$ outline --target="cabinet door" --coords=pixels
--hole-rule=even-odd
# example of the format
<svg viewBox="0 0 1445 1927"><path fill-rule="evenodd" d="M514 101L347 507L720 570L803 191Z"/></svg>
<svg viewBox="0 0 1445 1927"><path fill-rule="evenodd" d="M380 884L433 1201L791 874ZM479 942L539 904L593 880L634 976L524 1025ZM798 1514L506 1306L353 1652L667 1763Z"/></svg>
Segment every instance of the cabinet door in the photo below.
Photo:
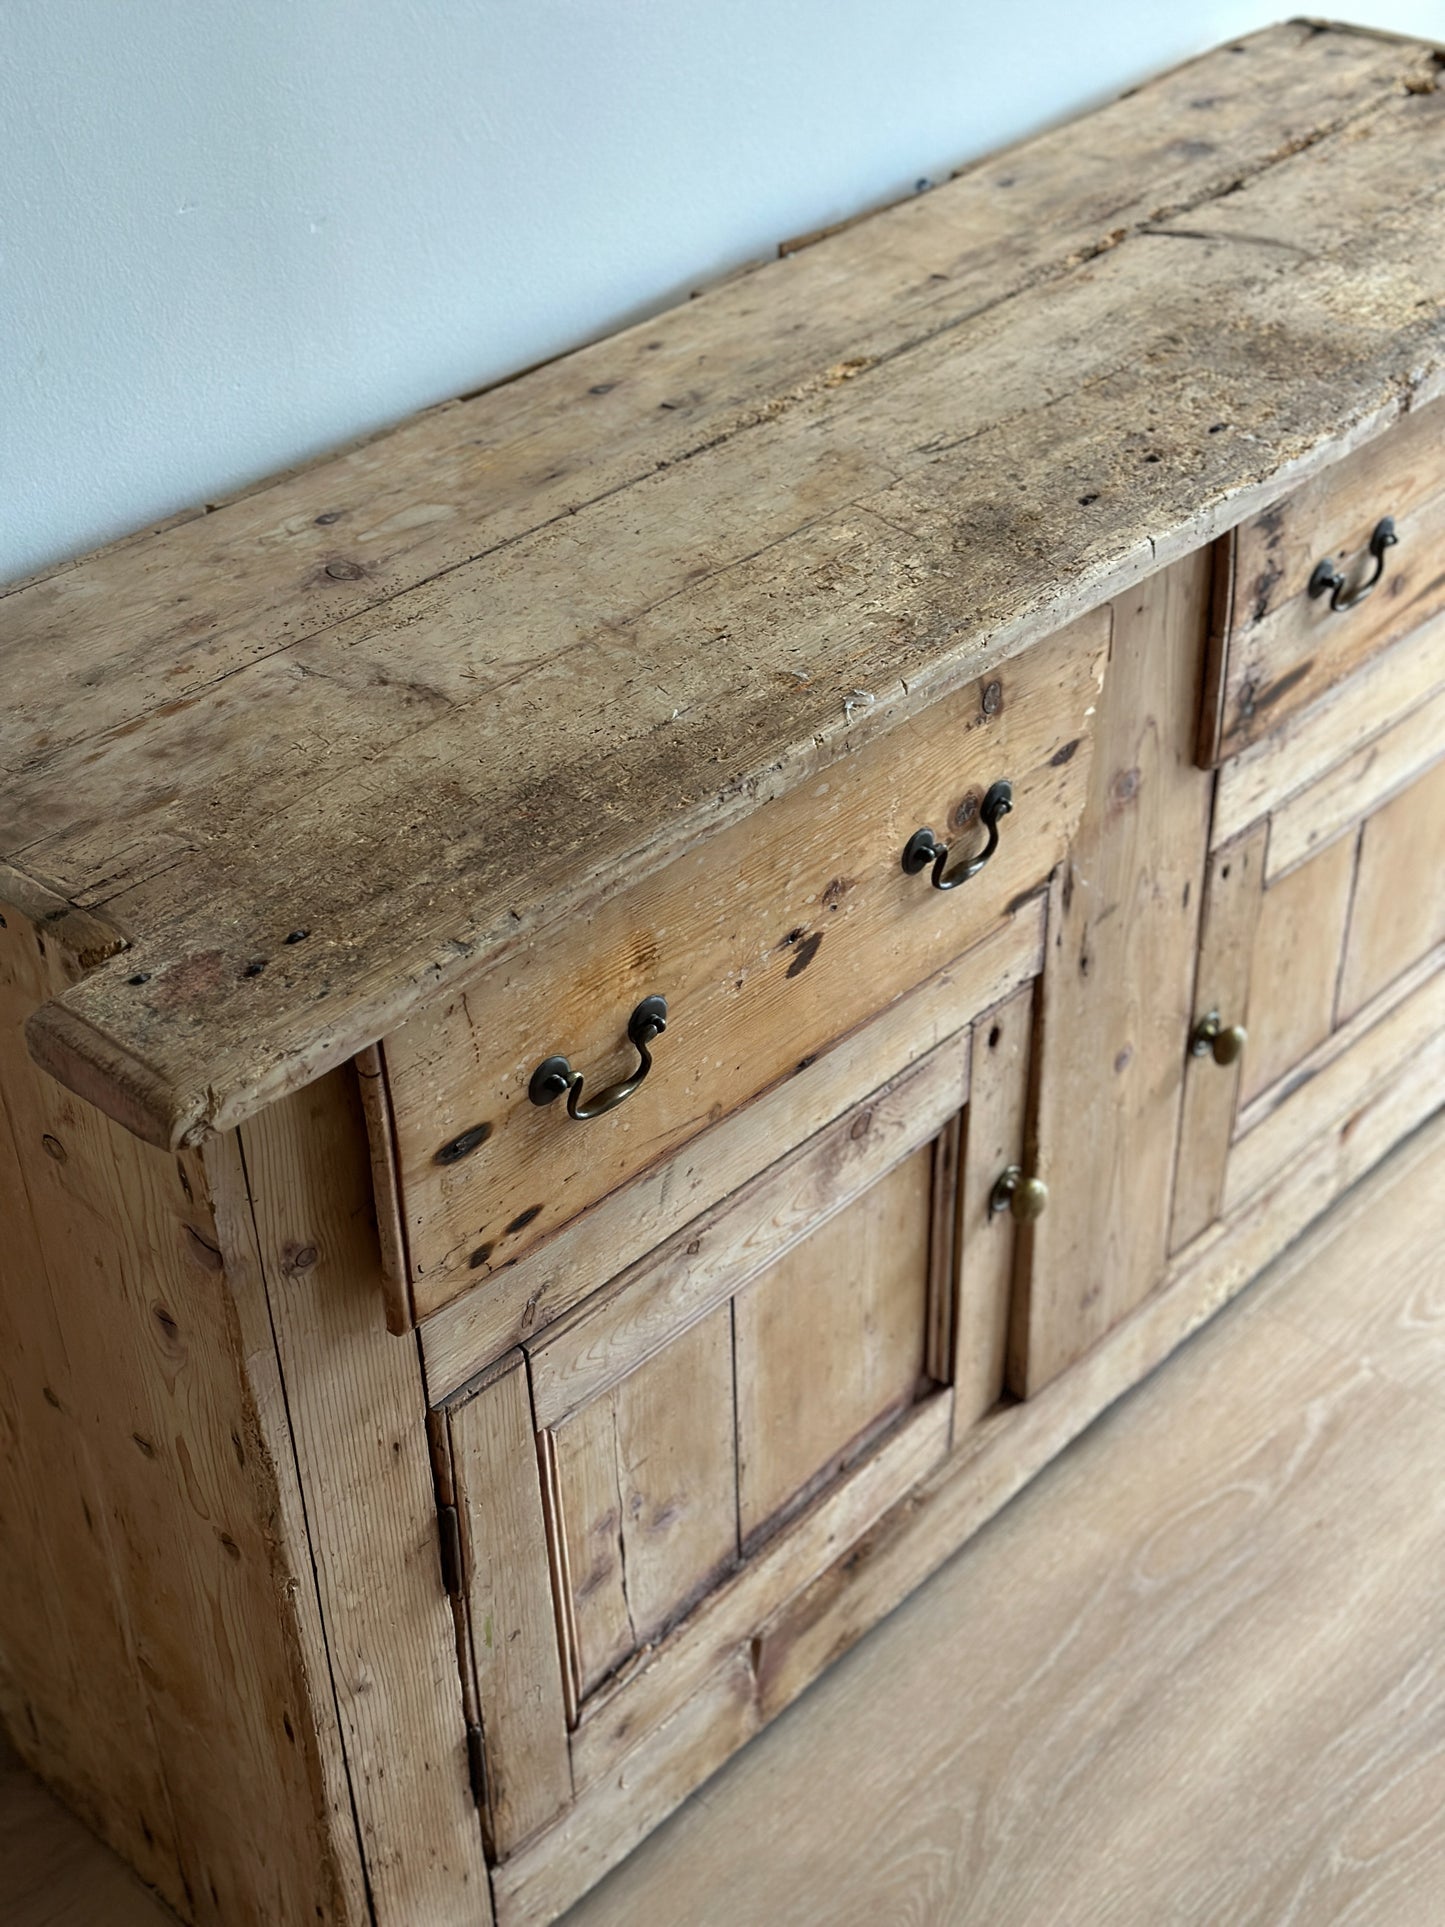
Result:
<svg viewBox="0 0 1445 1927"><path fill-rule="evenodd" d="M1218 1217L1228 1217L1307 1146L1425 1054L1441 1052L1445 1013L1445 760L1412 772L1402 783L1390 732L1215 851L1210 863L1196 998L1196 1022L1223 1037L1218 1047L1202 1031L1189 1057L1171 1243L1179 1251Z"/></svg>
<svg viewBox="0 0 1445 1927"><path fill-rule="evenodd" d="M1013 1218L992 1206L995 1181L1022 1153L1035 990L1030 981L670 1238L456 1394L442 1413L448 1485L461 1523L464 1697L475 1712L492 1856L504 1861L639 1747L660 1750L675 1775L709 1772L763 1715L729 1689L713 1724L697 1710L730 1665L745 1674L752 1641L772 1616L913 1489L1002 1394L1015 1246ZM678 1762L667 1754L682 1711L705 1727Z"/></svg>

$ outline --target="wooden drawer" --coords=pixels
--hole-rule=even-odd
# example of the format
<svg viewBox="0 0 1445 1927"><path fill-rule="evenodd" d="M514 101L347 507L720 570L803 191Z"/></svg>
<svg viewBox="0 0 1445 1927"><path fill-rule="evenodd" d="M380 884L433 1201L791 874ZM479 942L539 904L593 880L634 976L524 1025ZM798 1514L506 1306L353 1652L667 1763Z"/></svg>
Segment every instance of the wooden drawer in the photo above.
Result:
<svg viewBox="0 0 1445 1927"><path fill-rule="evenodd" d="M1001 1400L1016 1226L990 1203L997 1176L1022 1154L1036 986L1027 980L993 1009L959 1008L953 1033L637 1261L544 1332L473 1374L435 1415L439 1479L459 1521L463 1697L476 1711L485 1760L486 1822L501 1892L560 1901L586 1884L589 1828L632 1824L632 1767L656 1746L669 1758L678 1718L692 1729L687 1758L723 1756L768 1713L769 1624L782 1606L829 1570Z"/></svg>
<svg viewBox="0 0 1445 1927"><path fill-rule="evenodd" d="M1109 616L1100 610L795 790L598 909L590 918L510 957L470 989L416 1018L386 1040L381 1060L386 1116L373 1119L392 1142L378 1162L382 1187L391 1186L411 1299L392 1311L397 1324L426 1315L513 1262L624 1183L798 1068L997 926L1054 868L1078 820L1087 784L1090 722L1102 677ZM528 1099L538 1062L560 1052L585 1073L587 1093L627 1075L639 1061L625 1039L630 1012L652 994L667 998L669 1027L653 1046L654 1068L631 1098L609 1114L579 1123L560 1101L542 1108ZM968 851L980 848L979 801L999 778L1012 783L1014 802L991 862L961 887L941 892L900 862L911 833L927 824Z"/></svg>
<svg viewBox="0 0 1445 1927"><path fill-rule="evenodd" d="M1208 767L1260 740L1365 663L1382 648L1445 606L1445 402L1419 411L1232 532L1218 546L1214 628L1199 745L1200 761ZM1344 577L1338 609L1331 591L1311 594L1311 585L1326 560ZM1396 542L1373 556L1371 540L1386 517L1392 522ZM1378 565L1377 586L1359 597Z"/></svg>
<svg viewBox="0 0 1445 1927"><path fill-rule="evenodd" d="M1228 1217L1314 1140L1353 1114L1376 1090L1445 1049L1445 761L1438 733L1430 747L1438 759L1401 782L1390 737L1412 730L1407 721L1211 854L1195 997L1197 1017L1247 1029L1242 1056L1221 1065L1210 1050L1188 1058L1171 1245L1179 1250L1218 1217ZM1445 1058L1434 1089L1445 1090Z"/></svg>

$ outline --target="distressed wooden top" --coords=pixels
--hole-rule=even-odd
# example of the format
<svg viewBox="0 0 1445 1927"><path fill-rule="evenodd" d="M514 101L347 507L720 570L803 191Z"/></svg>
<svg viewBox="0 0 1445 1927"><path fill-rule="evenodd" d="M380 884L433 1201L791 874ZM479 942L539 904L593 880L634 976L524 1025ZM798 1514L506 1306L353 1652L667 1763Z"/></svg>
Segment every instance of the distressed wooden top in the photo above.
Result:
<svg viewBox="0 0 1445 1927"><path fill-rule="evenodd" d="M53 1072L149 1139L177 1145L229 1126L385 1033L419 1004L1035 639L1235 522L1445 386L1445 94L1434 49L1362 32L1292 23L1216 51L1117 102L651 321L215 508L138 537L0 595L7 700L0 724L0 853L39 890L114 929L118 950L31 1022L31 1050Z"/></svg>

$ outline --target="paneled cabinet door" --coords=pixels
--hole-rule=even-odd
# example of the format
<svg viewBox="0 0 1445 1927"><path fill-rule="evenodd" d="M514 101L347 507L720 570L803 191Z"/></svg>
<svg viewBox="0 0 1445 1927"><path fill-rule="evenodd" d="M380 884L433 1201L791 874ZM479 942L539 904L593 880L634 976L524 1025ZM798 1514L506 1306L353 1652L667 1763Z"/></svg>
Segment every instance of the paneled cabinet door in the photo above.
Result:
<svg viewBox="0 0 1445 1927"><path fill-rule="evenodd" d="M949 1453L954 1438L996 1404L1002 1392L1014 1253L1013 1218L993 1202L995 1180L1022 1155L1034 996L1030 981L645 1257L459 1393L442 1414L462 1541L464 1687L479 1721L487 1826L494 1859L506 1859L634 1748L670 1745L662 1727L726 1667L748 1681L741 1712L732 1693L718 1759L763 1715L751 1658L773 1612L836 1563L858 1537Z"/></svg>
<svg viewBox="0 0 1445 1927"><path fill-rule="evenodd" d="M1400 775L1389 732L1214 851L1208 873L1171 1238L1178 1252L1218 1217L1228 1217L1314 1139L1333 1128L1425 1054L1441 1055L1445 1018L1445 761Z"/></svg>

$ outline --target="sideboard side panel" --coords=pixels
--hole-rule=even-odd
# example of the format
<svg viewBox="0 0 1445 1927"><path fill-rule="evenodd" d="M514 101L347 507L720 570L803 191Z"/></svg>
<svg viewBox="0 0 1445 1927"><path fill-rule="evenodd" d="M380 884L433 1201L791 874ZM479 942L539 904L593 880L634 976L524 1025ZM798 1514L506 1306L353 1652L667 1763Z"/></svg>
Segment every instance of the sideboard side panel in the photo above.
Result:
<svg viewBox="0 0 1445 1927"><path fill-rule="evenodd" d="M189 1921L212 1923L352 1922L327 1816L295 1600L276 1532L277 1486L247 1382L204 1169L195 1155L172 1156L144 1144L34 1068L21 1032L28 1011L83 975L85 961L67 946L67 907L8 872L0 913L0 1710L23 1757Z"/></svg>

